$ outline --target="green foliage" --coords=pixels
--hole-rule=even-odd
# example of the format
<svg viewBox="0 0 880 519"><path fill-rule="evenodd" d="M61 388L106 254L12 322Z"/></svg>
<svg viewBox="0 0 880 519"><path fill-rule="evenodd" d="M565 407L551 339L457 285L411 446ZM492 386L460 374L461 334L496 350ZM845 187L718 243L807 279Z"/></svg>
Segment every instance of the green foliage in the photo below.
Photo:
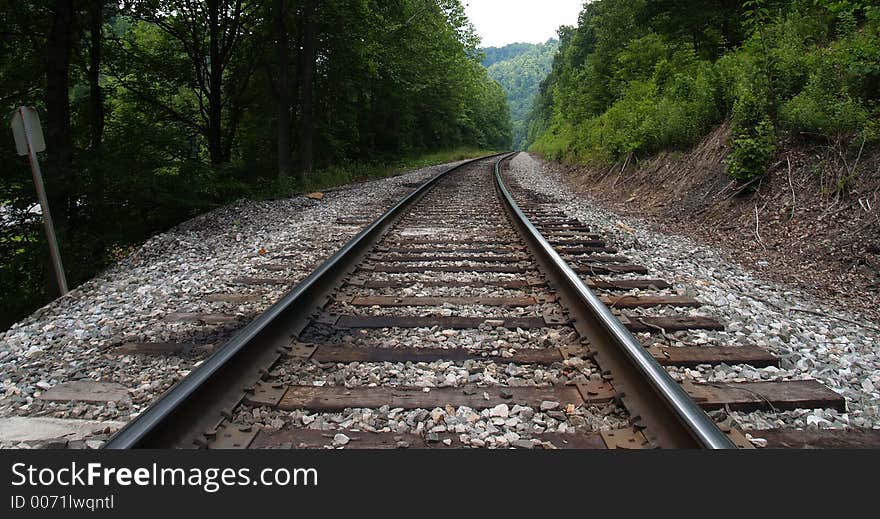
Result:
<svg viewBox="0 0 880 519"><path fill-rule="evenodd" d="M809 136L826 138L837 141L854 139L861 134L868 137L869 122L877 117L877 102L880 97L880 40L876 27L869 26L860 31L852 32L816 54L808 73L804 87L792 97L784 101L780 108L780 123L787 129Z"/></svg>
<svg viewBox="0 0 880 519"><path fill-rule="evenodd" d="M483 66L490 69L494 64L501 62L510 61L525 53L533 52L539 45L528 43L513 43L500 47L488 47L481 49L484 55L482 62ZM550 41L544 46L553 44Z"/></svg>
<svg viewBox="0 0 880 519"><path fill-rule="evenodd" d="M558 41L551 40L543 44L515 43L499 48L484 48L485 57L482 64L487 67L489 76L500 84L506 93L511 115L513 134L513 145L515 149L522 149L526 136L528 115L540 83L550 72L553 57L558 47Z"/></svg>
<svg viewBox="0 0 880 519"><path fill-rule="evenodd" d="M197 214L242 197L271 198L382 176L409 166L473 155L480 149L508 149L513 134L505 94L480 63L479 40L459 0L322 0L316 3L317 52L314 60L313 103L314 173L305 180L278 177L279 98L277 89L282 58L288 63L294 125L289 131L294 161L298 158L303 115L301 105L305 2L290 2L282 17L288 28L287 56L275 54L277 2L218 0L136 0L104 3L99 74L104 117L100 147L93 147L93 100L90 96L90 35L87 2L74 2L70 72L71 178L60 182L44 164L48 192L65 191L68 214L54 212L70 286L83 282L148 237ZM35 199L27 162L6 145L0 151L0 216L0 302L0 328L51 300L52 272L46 259L40 221L26 216ZM0 107L7 113L20 104L36 106L46 126L46 51L58 3L44 0L23 3L1 0ZM212 60L209 5L220 5L219 18L217 60ZM219 118L210 115L211 95L219 95ZM211 84L212 64L219 64L218 84Z"/></svg>
<svg viewBox="0 0 880 519"><path fill-rule="evenodd" d="M668 148L683 147L698 139L709 126L717 121L719 116L716 106L715 75L710 63L699 59L689 45L675 50L664 44L656 33L631 41L619 54L617 68L613 73L621 85L621 95L604 110L578 124L561 124L567 119L564 111L554 111L551 126L556 131L543 134L534 143L533 149L555 159L600 163L611 161L630 154L644 155Z"/></svg>
<svg viewBox="0 0 880 519"><path fill-rule="evenodd" d="M731 150L727 158L727 173L736 180L745 183L763 175L766 167L776 148L776 137L772 123L765 118L752 128L739 128L731 139Z"/></svg>
<svg viewBox="0 0 880 519"><path fill-rule="evenodd" d="M877 142L880 115L880 10L876 1L751 0L740 4L710 0L636 2L602 0L585 5L578 28L564 29L551 73L541 86L530 115L528 141L532 149L556 160L605 163L633 154L641 155L693 145L714 125L728 118L734 130L726 169L733 178L746 183L763 174L781 139L800 138L845 145Z"/></svg>

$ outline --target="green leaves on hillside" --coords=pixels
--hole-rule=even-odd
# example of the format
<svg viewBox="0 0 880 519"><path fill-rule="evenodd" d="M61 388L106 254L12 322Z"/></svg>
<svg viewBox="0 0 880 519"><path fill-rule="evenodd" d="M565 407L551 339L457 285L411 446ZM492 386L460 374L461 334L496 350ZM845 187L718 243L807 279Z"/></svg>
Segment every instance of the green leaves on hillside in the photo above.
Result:
<svg viewBox="0 0 880 519"><path fill-rule="evenodd" d="M813 139L844 148L877 141L880 136L880 13L877 1L752 0L738 4L721 0L659 1L600 0L586 5L577 28L564 28L551 73L542 84L529 119L528 145L550 158L581 162L607 163L631 154L644 156L661 150L691 145L722 119L731 119L734 125L727 171L735 178L746 182L763 173L781 138Z"/></svg>
<svg viewBox="0 0 880 519"><path fill-rule="evenodd" d="M558 41L550 40L543 44L515 43L503 47L482 49L485 55L483 63L488 69L489 75L500 84L506 93L513 127L513 143L515 149L522 149L526 139L527 118L540 83L550 72L553 58L558 48Z"/></svg>

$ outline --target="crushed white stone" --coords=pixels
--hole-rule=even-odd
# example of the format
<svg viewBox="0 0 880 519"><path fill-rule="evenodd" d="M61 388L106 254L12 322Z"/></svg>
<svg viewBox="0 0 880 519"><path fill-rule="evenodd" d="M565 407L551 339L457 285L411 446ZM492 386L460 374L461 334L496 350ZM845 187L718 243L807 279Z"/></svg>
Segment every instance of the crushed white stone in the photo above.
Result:
<svg viewBox="0 0 880 519"><path fill-rule="evenodd" d="M393 177L328 190L320 202L301 196L288 199L258 202L242 200L190 220L152 238L109 269L0 333L0 416L44 416L53 418L127 422L195 367L218 345L276 300L364 227L335 222L339 218L373 220L424 180L459 162L424 168ZM119 383L130 392L130 400L97 404L73 402L47 402L36 398L55 385L75 380L88 380ZM187 355L114 354L115 347L128 342L166 342L204 345ZM232 322L215 324L170 321L168 315L179 314L219 314L233 316ZM206 301L206 294L256 294L255 301L228 303ZM287 279L286 285L235 284L233 280L240 277ZM287 268L278 272L261 267L278 264Z"/></svg>
<svg viewBox="0 0 880 519"><path fill-rule="evenodd" d="M593 231L606 236L610 244L620 249L620 253L649 268L651 277L662 277L674 284L673 292L694 297L707 304L701 308L685 311L713 316L726 326L725 332L693 332L675 335L679 345L720 345L753 344L767 349L781 358L781 368L756 368L748 366L701 366L695 369L669 369L675 378L702 381L737 381L817 379L846 398L848 413L838 413L832 410L799 410L783 413L733 413L733 417L746 429L789 427L804 428L880 427L880 333L877 326L849 308L825 306L804 290L762 279L731 261L724 251L696 243L685 237L651 231L647 223L638 218L622 216L596 206L570 189L560 174L548 171L529 155L522 153L512 160L509 176L528 189L555 197L560 209L588 224ZM645 345L652 339L645 334L640 337ZM799 312L798 308L817 312L821 315Z"/></svg>

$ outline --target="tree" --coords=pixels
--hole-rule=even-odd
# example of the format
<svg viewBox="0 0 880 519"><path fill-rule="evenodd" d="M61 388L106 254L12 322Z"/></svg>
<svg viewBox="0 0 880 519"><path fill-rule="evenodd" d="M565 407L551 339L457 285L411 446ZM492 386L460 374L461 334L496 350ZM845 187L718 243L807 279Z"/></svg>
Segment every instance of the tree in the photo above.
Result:
<svg viewBox="0 0 880 519"><path fill-rule="evenodd" d="M288 196L315 183L340 182L413 156L461 147L506 148L510 139L509 118L503 92L480 65L476 37L459 0L271 0L36 0L29 2L0 1L0 100L8 111L22 104L35 106L43 119L49 150L44 170L71 288L84 281L151 236L193 216L238 198ZM35 201L28 167L9 146L0 148L0 159L10 166L0 169L0 328L51 300L51 269L40 266L46 249L39 223L28 211ZM313 173L309 178L278 179L299 171Z"/></svg>
<svg viewBox="0 0 880 519"><path fill-rule="evenodd" d="M89 86L89 125L90 129L89 148L95 178L96 190L96 197L100 204L103 200L105 185L105 177L101 162L103 133L105 122L104 97L100 82L103 40L103 27L104 19L103 12L105 0L90 0L88 4L88 26L89 34L87 75Z"/></svg>
<svg viewBox="0 0 880 519"><path fill-rule="evenodd" d="M315 61L317 56L318 34L318 12L316 0L304 0L302 5L301 28L302 41L299 56L299 83L300 87L299 96L298 135L298 171L301 179L311 173L313 166L314 123L314 101L313 97Z"/></svg>
<svg viewBox="0 0 880 519"><path fill-rule="evenodd" d="M240 0L145 0L132 2L129 12L134 18L162 32L168 41L157 42L149 27L141 27L127 32L124 40L120 42L119 50L132 60L130 66L139 68L137 74L117 69L113 74L128 89L169 118L185 125L201 135L206 141L210 162L215 165L229 162L237 127L246 104L247 87L257 66L258 42L248 38L258 20L261 2ZM192 95L177 96L181 85L190 90ZM190 65L182 68L181 57Z"/></svg>
<svg viewBox="0 0 880 519"><path fill-rule="evenodd" d="M275 44L276 52L276 76L273 84L277 99L278 112L277 133L278 175L283 178L289 176L292 170L291 153L291 92L289 72L289 38L288 21L290 0L275 0L275 10L274 15L276 40Z"/></svg>
<svg viewBox="0 0 880 519"><path fill-rule="evenodd" d="M63 236L74 215L69 194L74 174L72 163L73 156L70 121L69 76L73 31L74 15L73 0L58 0L54 5L51 28L48 37L46 48L46 126L45 137L47 149L47 168L46 180L50 208L58 228L58 235Z"/></svg>

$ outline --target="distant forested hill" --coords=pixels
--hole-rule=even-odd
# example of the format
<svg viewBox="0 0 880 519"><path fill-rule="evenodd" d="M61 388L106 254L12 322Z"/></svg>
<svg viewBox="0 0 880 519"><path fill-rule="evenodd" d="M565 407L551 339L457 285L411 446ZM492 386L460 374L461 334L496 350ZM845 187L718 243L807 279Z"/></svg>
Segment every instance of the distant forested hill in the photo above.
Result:
<svg viewBox="0 0 880 519"><path fill-rule="evenodd" d="M527 129L527 119L535 96L543 79L549 74L559 42L551 39L542 44L518 43L510 44L503 47L492 47L483 49L485 56L483 63L488 69L490 77L499 82L507 94L511 112L515 150L523 147Z"/></svg>
<svg viewBox="0 0 880 519"><path fill-rule="evenodd" d="M529 43L515 43L500 47L488 47L483 49L485 56L483 63L487 68L498 62L510 60L524 53L534 49L537 45Z"/></svg>

